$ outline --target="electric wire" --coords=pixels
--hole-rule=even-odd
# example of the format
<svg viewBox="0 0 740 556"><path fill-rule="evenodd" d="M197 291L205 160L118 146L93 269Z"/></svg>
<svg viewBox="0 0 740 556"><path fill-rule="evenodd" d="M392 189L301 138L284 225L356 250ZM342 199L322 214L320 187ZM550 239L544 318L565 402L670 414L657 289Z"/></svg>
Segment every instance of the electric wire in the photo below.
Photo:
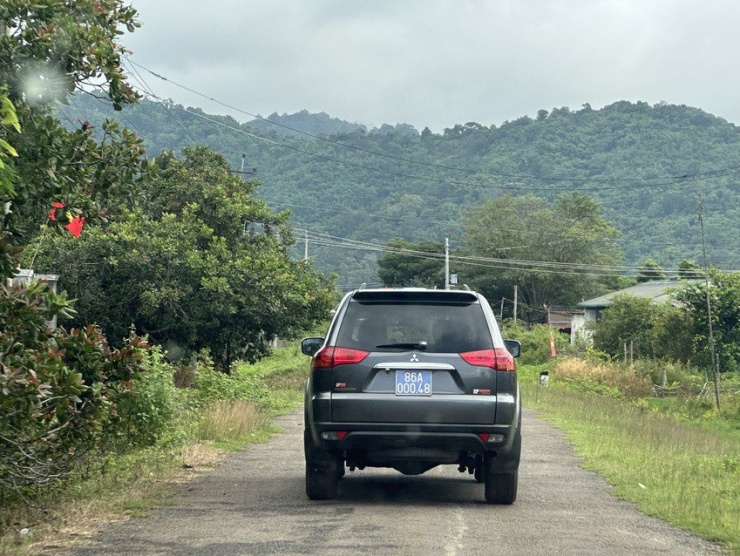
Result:
<svg viewBox="0 0 740 556"><path fill-rule="evenodd" d="M598 275L612 275L621 273L638 272L643 269L642 265L611 265L516 259L506 259L490 257L458 255L450 255L449 260L461 264L513 270L533 271L560 274L579 274L584 273ZM386 253L404 254L410 257L438 260L444 259L445 255L441 253L424 252L411 249L396 248L364 241L353 240L319 232L314 232L296 227L296 231L306 233L311 244L336 248L365 250ZM667 276L680 276L680 270L664 269L663 273Z"/></svg>
<svg viewBox="0 0 740 556"><path fill-rule="evenodd" d="M565 191L576 190L580 191L623 190L622 186L608 187L582 187L576 186L569 188L535 187L525 187L508 184L504 186L488 182L469 182L420 176L378 168L339 159L325 155L314 153L256 135L196 113L184 107L182 110L232 130L266 142L326 161L415 180L433 181L439 183L462 186L483 186L520 191ZM660 187L708 176L717 177L729 175L740 172L739 166L705 172L652 178L593 178L577 177L559 178L521 174L513 174L489 172L483 172L492 177L510 179L525 179L543 182L562 183L582 182L601 183L628 183L632 188L643 187ZM368 153L422 166L474 173L483 173L479 170L473 170L422 162L362 148L328 139L322 136L310 134L250 113L180 84L133 61L128 57L129 62L157 78L228 108L280 127L340 146L362 151Z"/></svg>

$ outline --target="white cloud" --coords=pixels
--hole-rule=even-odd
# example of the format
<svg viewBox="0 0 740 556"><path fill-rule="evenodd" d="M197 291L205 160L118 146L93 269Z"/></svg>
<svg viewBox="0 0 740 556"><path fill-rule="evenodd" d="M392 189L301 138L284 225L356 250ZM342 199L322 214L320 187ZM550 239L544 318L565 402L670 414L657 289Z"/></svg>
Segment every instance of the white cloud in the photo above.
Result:
<svg viewBox="0 0 740 556"><path fill-rule="evenodd" d="M377 0L373 1L321 0L216 0L142 0L134 3L144 27L123 39L136 62L190 88L252 113L293 112L305 109L371 125L405 122L435 130L474 120L487 126L562 105L576 109L589 102L595 108L620 100L690 104L740 124L737 74L740 36L732 27L740 15L740 4L731 0L608 0ZM222 107L148 76L147 82L159 95L212 112L224 112Z"/></svg>

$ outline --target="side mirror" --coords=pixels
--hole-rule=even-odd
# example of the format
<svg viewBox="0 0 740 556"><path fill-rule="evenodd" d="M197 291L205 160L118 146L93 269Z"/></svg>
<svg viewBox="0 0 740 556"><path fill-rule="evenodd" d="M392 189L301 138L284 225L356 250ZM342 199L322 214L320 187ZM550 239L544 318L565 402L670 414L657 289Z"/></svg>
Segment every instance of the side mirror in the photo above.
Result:
<svg viewBox="0 0 740 556"><path fill-rule="evenodd" d="M519 357L521 353L521 343L516 340L505 339L504 342L506 348L509 353L515 358Z"/></svg>
<svg viewBox="0 0 740 556"><path fill-rule="evenodd" d="M324 343L324 338L310 337L302 340L301 345L301 350L304 355L313 356L321 348Z"/></svg>

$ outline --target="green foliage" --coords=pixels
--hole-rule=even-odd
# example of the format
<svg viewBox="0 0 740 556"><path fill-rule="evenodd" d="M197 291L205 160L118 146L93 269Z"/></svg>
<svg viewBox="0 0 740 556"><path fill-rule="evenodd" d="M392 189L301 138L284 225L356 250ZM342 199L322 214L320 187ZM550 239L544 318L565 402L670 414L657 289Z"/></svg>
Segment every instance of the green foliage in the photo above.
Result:
<svg viewBox="0 0 740 556"><path fill-rule="evenodd" d="M277 336L290 337L324 319L333 303L328 280L302 262L291 260L287 249L294 240L285 213L272 213L263 202L252 197L256 183L233 176L225 159L207 148L186 149L182 160L168 153L159 158L143 182L134 211L115 210L106 229L92 230L76 240L68 237L43 237L38 246L37 267L61 270L61 285L76 298L77 322L98 322L112 342L117 342L132 324L137 332L148 335L152 341L165 346L171 352L195 353L208 348L218 368L227 372L237 359L254 360L268 353L270 341Z"/></svg>
<svg viewBox="0 0 740 556"><path fill-rule="evenodd" d="M649 257L638 269L636 279L638 283L642 283L654 280L665 280L666 276L665 272L656 261Z"/></svg>
<svg viewBox="0 0 740 556"><path fill-rule="evenodd" d="M62 328L50 330L46 322L52 318L68 316L72 310L64 298L49 291L44 284L35 283L24 289L0 286L0 404L0 486L19 489L50 484L67 476L86 452L98 445L102 428L114 400L142 370L143 351L147 346L140 338L130 337L119 350L111 350L99 330L91 326L68 331Z"/></svg>
<svg viewBox="0 0 740 556"><path fill-rule="evenodd" d="M144 140L149 151L178 150L192 143L208 145L224 154L236 169L245 155L247 168L255 167L270 185L259 192L274 207L292 209L294 222L313 231L382 245L400 236L410 242L439 241L448 236L454 249L461 247L462 213L506 192L518 195L535 190L537 195L553 203L557 195L573 189L600 201L604 218L622 233L615 241L624 250L626 263L635 265L651 256L665 268L674 268L683 259L701 259L697 222L696 181L673 177L740 166L740 128L692 107L674 105L618 102L600 109L552 110L535 118L521 118L498 126L462 125L440 134L365 133L361 130L336 133L327 137L334 142L281 136L285 129L275 126L265 127L263 142L227 127L262 134L260 130L225 116L209 116L211 123L177 105L145 101L125 109L121 116ZM705 216L710 262L725 268L740 268L740 209L736 176L728 174L701 177L705 195ZM341 249L311 243L309 252L319 268L339 274L341 284L375 283L377 253L372 251ZM78 96L65 112L73 121L82 115L98 122L112 115L92 99ZM321 115L313 115L317 127L300 127L314 133L326 133ZM455 267L462 283L472 283L467 273L474 265ZM511 246L528 245L527 237ZM301 126L310 119L301 114Z"/></svg>
<svg viewBox="0 0 740 556"><path fill-rule="evenodd" d="M465 219L465 243L470 255L483 256L500 260L496 267L475 267L467 271L470 276L467 283L493 300L508 295L518 286L524 304L537 308L554 304L569 304L603 290L603 286L597 278L577 270L577 265L612 265L620 258L620 252L613 239L619 234L601 215L599 203L594 199L574 193L558 196L553 206L544 199L534 196L516 197L505 195L485 202L478 208L468 213ZM563 263L574 267L573 271L554 272L551 267L526 268L518 264L519 260Z"/></svg>
<svg viewBox="0 0 740 556"><path fill-rule="evenodd" d="M186 405L181 392L175 386L173 379L174 367L165 361L161 348L155 347L147 352L142 364L141 372L131 380L128 388L117 392L113 400L113 410L104 427L103 435L106 445L113 449L124 452L134 447L153 446L180 433Z"/></svg>
<svg viewBox="0 0 740 556"><path fill-rule="evenodd" d="M699 279L704 277L704 272L694 260L687 259L683 259L678 265L678 275L680 279L689 280L695 279Z"/></svg>
<svg viewBox="0 0 740 556"><path fill-rule="evenodd" d="M595 327L593 339L595 348L605 352L615 358L623 357L625 347L636 358L654 358L687 362L691 354L691 337L688 326L688 320L684 310L667 303L654 303L651 299L623 294L613 298L611 305L603 311L600 319Z"/></svg>
<svg viewBox="0 0 740 556"><path fill-rule="evenodd" d="M8 0L0 8L0 116L0 291L0 383L3 395L0 416L0 486L18 489L46 486L67 477L86 452L100 444L102 429L115 400L139 374L145 346L143 339L123 334L116 349L111 349L100 330L82 321L78 328L50 330L47 323L52 317L69 318L74 312L65 298L36 283L22 289L7 286L7 279L15 274L22 250L45 222L51 222L53 229L66 234L63 227L74 217L84 217L89 225L102 219L106 200L133 185L140 174L142 151L140 140L111 121L103 124L98 138L87 121L75 129L65 129L51 113L78 87L99 88L117 109L137 96L124 80L120 62L121 48L115 43L123 28L134 30L136 11L119 0L48 1ZM51 203L63 203L63 209L50 216Z"/></svg>
<svg viewBox="0 0 740 556"><path fill-rule="evenodd" d="M202 408L217 401L230 400L244 400L259 401L265 397L267 393L265 388L254 377L240 371L241 367L237 367L231 374L226 374L207 364L200 364L195 374L195 387L190 393L190 401L197 408Z"/></svg>
<svg viewBox="0 0 740 556"><path fill-rule="evenodd" d="M550 346L550 333L555 341L556 353L561 353L568 344L568 337L562 334L556 329L543 325L536 325L529 329L525 327L519 322L507 321L502 328L502 333L505 338L521 341L521 355L516 364L533 365L553 362Z"/></svg>
<svg viewBox="0 0 740 556"><path fill-rule="evenodd" d="M690 321L690 329L693 336L693 362L698 366L710 369L711 363L707 305L708 296L712 313L712 327L716 352L719 356L721 371L740 371L740 272L726 274L712 268L709 273L709 289L705 283L690 283L677 294L677 299L685 305Z"/></svg>
<svg viewBox="0 0 740 556"><path fill-rule="evenodd" d="M1 277L11 276L20 250L47 220L52 202L62 202L66 207L53 224L60 232L73 216L84 216L87 225L100 221L108 194L131 186L139 175L143 151L139 139L129 132L121 130L116 122L100 123L102 133L95 139L92 126L86 121L76 129L65 129L52 114L58 101L63 103L77 87L98 87L117 108L138 98L125 81L120 62L121 48L115 43L123 27L132 30L136 25L134 9L118 0L67 2L56 0L41 4L28 0L9 0L0 11L0 28L6 30L0 41L0 86L8 96L2 100L4 126L0 140L6 151L18 155L2 163L7 169L0 178L0 204L6 207L0 227L0 248L2 252Z"/></svg>
<svg viewBox="0 0 740 556"><path fill-rule="evenodd" d="M386 253L378 259L378 276L384 285L390 287L426 287L430 288L439 287L444 288L444 244L432 242L426 242L412 243L398 238L388 243ZM437 258L429 254L438 254Z"/></svg>

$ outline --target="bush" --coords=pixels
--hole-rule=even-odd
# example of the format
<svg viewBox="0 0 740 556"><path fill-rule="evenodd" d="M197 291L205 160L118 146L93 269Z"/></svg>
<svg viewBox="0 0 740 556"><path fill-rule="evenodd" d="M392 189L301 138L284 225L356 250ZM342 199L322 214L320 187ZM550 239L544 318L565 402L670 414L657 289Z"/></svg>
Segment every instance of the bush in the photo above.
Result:
<svg viewBox="0 0 740 556"><path fill-rule="evenodd" d="M552 381L567 381L583 390L590 390L619 397L634 399L651 396L653 392L652 383L648 375L632 367L622 367L614 364L590 362L581 359L565 358L557 361L553 367L552 374Z"/></svg>
<svg viewBox="0 0 740 556"><path fill-rule="evenodd" d="M541 325L537 325L530 329L527 329L520 324L509 321L503 325L502 333L505 338L517 340L521 342L522 346L521 355L517 363L524 365L529 365L545 363L553 361L550 346L550 333L552 332L556 347L556 351L559 352L566 348L569 342L568 338L552 327Z"/></svg>
<svg viewBox="0 0 740 556"><path fill-rule="evenodd" d="M256 378L245 373L242 366L237 366L230 375L217 370L209 360L205 359L199 362L194 374L193 387L188 390L190 402L197 408L203 408L213 402L228 400L251 400L258 401L267 397L268 393L266 389Z"/></svg>
<svg viewBox="0 0 740 556"><path fill-rule="evenodd" d="M0 439L0 486L16 489L44 486L57 482L69 475L87 452L99 444L104 423L115 398L129 387L142 370L142 363L147 346L142 338L130 336L119 350L112 350L98 328L91 326L68 331L63 328L49 329L47 322L56 316L62 319L73 311L65 298L50 291L45 284L34 283L25 288L9 287L0 282Z"/></svg>
<svg viewBox="0 0 740 556"><path fill-rule="evenodd" d="M130 387L120 392L114 399L115 409L105 426L105 437L111 448L119 448L152 446L177 431L180 422L179 415L184 409L182 396L173 381L174 367L165 361L161 348L155 346L148 354L143 363L143 370L131 383Z"/></svg>

